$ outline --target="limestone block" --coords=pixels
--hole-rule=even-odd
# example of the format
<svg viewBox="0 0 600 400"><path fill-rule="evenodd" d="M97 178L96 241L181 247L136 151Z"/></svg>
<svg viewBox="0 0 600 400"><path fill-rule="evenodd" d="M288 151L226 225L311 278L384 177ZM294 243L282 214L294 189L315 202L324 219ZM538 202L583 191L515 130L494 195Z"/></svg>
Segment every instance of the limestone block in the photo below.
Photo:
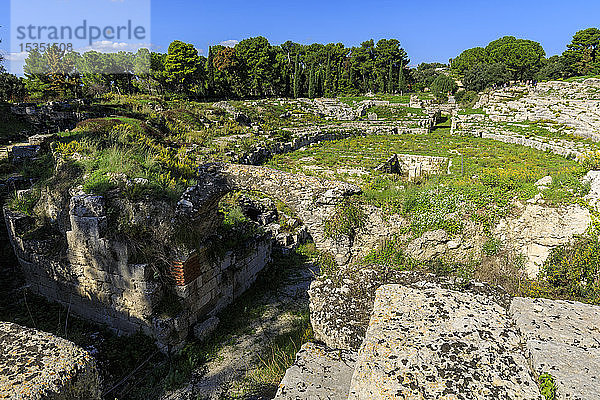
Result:
<svg viewBox="0 0 600 400"><path fill-rule="evenodd" d="M558 387L557 400L588 400L600 398L600 332L600 307L577 302L524 298L515 298L512 302L510 310L515 322L525 339L531 362L536 374L549 373L554 377Z"/></svg>
<svg viewBox="0 0 600 400"><path fill-rule="evenodd" d="M89 353L68 341L43 332L6 322L0 322L0 398L30 400L46 398L59 399L84 399L97 400L101 399L100 382L95 361Z"/></svg>
<svg viewBox="0 0 600 400"><path fill-rule="evenodd" d="M488 296L439 288L418 289L397 285L386 285L378 289L371 319L365 339L359 352L348 399L438 399L520 399L525 400L542 399L538 388L533 378L526 359L522 353L519 333L512 323L507 311Z"/></svg>
<svg viewBox="0 0 600 400"><path fill-rule="evenodd" d="M298 353L294 365L289 368L279 386L275 400L347 400L357 353L345 350L333 350L314 343L305 343Z"/></svg>

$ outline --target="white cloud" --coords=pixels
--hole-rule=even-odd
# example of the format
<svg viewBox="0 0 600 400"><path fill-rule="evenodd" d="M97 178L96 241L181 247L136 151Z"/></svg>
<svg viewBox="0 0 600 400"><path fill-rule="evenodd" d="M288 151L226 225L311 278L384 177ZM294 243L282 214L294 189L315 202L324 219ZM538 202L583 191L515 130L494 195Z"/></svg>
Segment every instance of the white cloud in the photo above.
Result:
<svg viewBox="0 0 600 400"><path fill-rule="evenodd" d="M115 52L124 51L135 52L141 48L146 48L151 49L155 47L152 43L136 43L116 42L110 41L104 40L106 41L99 41L93 42L91 46L86 46L75 50L80 53L82 53L89 51L96 51L102 53L111 53Z"/></svg>
<svg viewBox="0 0 600 400"><path fill-rule="evenodd" d="M10 53L10 52L4 56L6 60L7 61L14 62L23 61L27 58L28 52L14 52Z"/></svg>
<svg viewBox="0 0 600 400"><path fill-rule="evenodd" d="M234 39L229 39L231 40L226 40L219 43L219 45L225 46L228 47L234 47L237 43L238 45L239 41Z"/></svg>

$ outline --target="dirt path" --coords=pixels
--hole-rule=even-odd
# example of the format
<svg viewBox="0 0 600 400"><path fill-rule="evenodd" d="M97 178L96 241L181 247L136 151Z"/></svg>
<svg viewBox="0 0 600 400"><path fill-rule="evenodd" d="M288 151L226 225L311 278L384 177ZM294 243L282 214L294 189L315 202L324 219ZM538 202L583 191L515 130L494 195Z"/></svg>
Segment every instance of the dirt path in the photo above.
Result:
<svg viewBox="0 0 600 400"><path fill-rule="evenodd" d="M264 364L261 359L265 360L272 356L272 345L285 339L288 334L293 341L293 332L308 315L308 296L307 291L314 276L314 267L309 262L287 268L280 280L263 292L254 296L249 300L242 297L238 302L250 301L249 307L257 307L261 310L256 317L246 323L243 329L244 333L227 338L220 345L211 360L195 371L189 384L183 388L165 394L160 400L233 399L250 399L259 400L272 398L277 388L275 383L265 384L255 371ZM297 348L302 344L297 343Z"/></svg>

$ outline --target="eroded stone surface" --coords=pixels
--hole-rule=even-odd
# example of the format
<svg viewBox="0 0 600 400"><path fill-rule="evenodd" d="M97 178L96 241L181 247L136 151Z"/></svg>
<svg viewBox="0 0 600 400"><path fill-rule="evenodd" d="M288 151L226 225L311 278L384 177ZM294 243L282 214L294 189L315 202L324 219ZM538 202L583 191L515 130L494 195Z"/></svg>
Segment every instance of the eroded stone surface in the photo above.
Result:
<svg viewBox="0 0 600 400"><path fill-rule="evenodd" d="M518 252L527 256L526 271L530 278L535 278L544 262L548 257L552 248L569 242L573 236L583 234L589 226L591 219L589 210L578 205L573 205L557 208L544 206L536 204L527 204L522 213L516 218L501 220L496 229L496 234L500 239Z"/></svg>
<svg viewBox="0 0 600 400"><path fill-rule="evenodd" d="M554 377L557 385L557 399L588 400L600 398L600 307L571 301L558 301L545 299L515 298L512 303L510 309L516 324L523 336L531 359L531 364L537 374L548 373Z"/></svg>
<svg viewBox="0 0 600 400"><path fill-rule="evenodd" d="M0 398L5 399L33 400L42 399L68 400L75 399L100 399L100 384L95 361L89 353L68 341L43 332L6 322L0 322Z"/></svg>
<svg viewBox="0 0 600 400"><path fill-rule="evenodd" d="M522 354L520 337L505 308L488 296L439 288L417 289L396 285L386 285L378 289L369 327L359 354L348 399L542 399L531 375L526 359Z"/></svg>
<svg viewBox="0 0 600 400"><path fill-rule="evenodd" d="M324 346L312 343L304 344L297 355L295 364L287 370L278 390L275 400L347 400L357 353L349 351L328 349Z"/></svg>

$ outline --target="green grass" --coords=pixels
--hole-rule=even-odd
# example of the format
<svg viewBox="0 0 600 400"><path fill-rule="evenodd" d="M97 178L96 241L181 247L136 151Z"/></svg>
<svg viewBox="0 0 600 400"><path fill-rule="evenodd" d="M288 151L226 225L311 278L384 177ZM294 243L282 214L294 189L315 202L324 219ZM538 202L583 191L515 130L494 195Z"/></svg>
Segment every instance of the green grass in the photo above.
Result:
<svg viewBox="0 0 600 400"><path fill-rule="evenodd" d="M418 234L430 229L444 229L451 233L461 232L460 218L471 218L489 230L497 219L507 213L514 199L526 200L538 193L534 183L548 174L556 179L549 200L555 204L574 202L588 190L577 180L585 171L577 162L552 154L521 146L503 143L487 139L462 137L449 135L445 127L428 135L376 135L351 138L319 144L302 151L298 151L274 157L268 165L283 170L348 181L348 176L343 173L337 173L338 169L356 168L371 172L366 175L352 178L352 182L362 187L364 201L378 206L391 213L403 213L411 218L411 232ZM449 157L452 161L450 174L431 177L420 182L411 183L397 176L378 173L373 170L394 153L402 153ZM461 203L461 216L448 219L446 215L457 211L457 205ZM310 169L311 166L320 166L326 170ZM464 166L461 176L461 161Z"/></svg>
<svg viewBox="0 0 600 400"><path fill-rule="evenodd" d="M572 77L565 79L560 79L558 80L563 80L567 82L580 82L590 78L600 78L600 75L587 75L583 76L580 76Z"/></svg>

